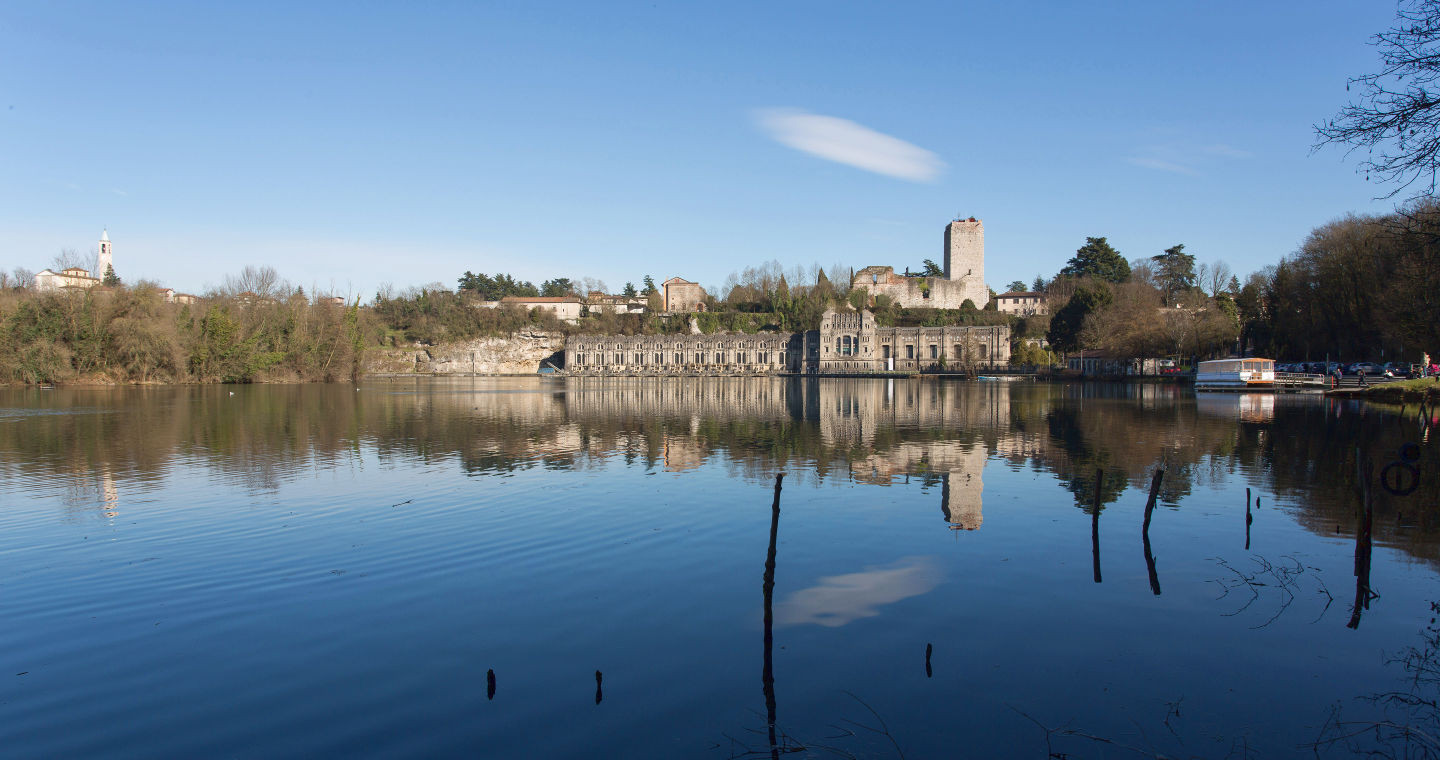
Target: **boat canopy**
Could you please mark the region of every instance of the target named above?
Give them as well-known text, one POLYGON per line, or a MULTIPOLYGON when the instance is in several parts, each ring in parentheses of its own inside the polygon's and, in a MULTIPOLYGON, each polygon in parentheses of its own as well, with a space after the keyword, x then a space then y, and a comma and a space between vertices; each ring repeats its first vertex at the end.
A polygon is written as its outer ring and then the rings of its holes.
POLYGON ((1261 358, 1247 358, 1204 361, 1199 364, 1198 373, 1231 373, 1243 371, 1260 372, 1274 370, 1274 360, 1261 358))

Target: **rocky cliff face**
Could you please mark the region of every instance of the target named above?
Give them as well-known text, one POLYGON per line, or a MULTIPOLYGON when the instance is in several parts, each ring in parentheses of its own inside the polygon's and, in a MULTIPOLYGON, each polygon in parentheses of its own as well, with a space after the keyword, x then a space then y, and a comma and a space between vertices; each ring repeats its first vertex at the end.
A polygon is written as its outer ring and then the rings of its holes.
POLYGON ((366 353, 366 372, 372 374, 535 374, 546 359, 560 365, 561 357, 555 354, 564 350, 565 336, 561 333, 533 331, 517 333, 507 338, 484 338, 434 346, 387 349, 372 349, 366 353))

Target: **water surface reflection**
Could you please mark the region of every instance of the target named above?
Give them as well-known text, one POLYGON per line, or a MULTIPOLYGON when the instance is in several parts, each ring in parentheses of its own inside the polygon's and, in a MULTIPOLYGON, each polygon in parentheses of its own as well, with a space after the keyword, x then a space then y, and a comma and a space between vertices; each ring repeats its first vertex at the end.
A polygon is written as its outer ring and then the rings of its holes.
POLYGON ((682 756, 733 751, 715 742, 765 709, 764 752, 810 745, 839 721, 885 719, 883 739, 858 730, 842 744, 853 754, 939 754, 960 745, 994 757, 1038 738, 1009 705, 1056 726, 1073 720, 1104 736, 1133 736, 1137 725, 1179 738, 1244 737, 1281 755, 1318 727, 1328 704, 1381 688, 1389 675, 1379 655, 1424 625, 1439 552, 1437 453, 1409 413, 1312 397, 1197 396, 1177 386, 1065 385, 850 379, 384 379, 353 386, 198 388, 0 390, 0 524, 16 548, 0 556, 1 657, 17 676, 0 688, 8 714, 0 738, 26 755, 431 754, 682 756), (1403 498, 1376 490, 1368 511, 1359 510, 1358 453, 1384 467, 1408 440, 1419 442, 1417 491, 1403 498), (755 609, 753 562, 769 528, 762 611, 755 609), (1183 696, 1188 718, 1171 733, 1157 722, 1183 696), (761 693, 752 682, 757 628, 765 640, 761 693), (779 475, 785 475, 785 528, 779 531, 779 475))

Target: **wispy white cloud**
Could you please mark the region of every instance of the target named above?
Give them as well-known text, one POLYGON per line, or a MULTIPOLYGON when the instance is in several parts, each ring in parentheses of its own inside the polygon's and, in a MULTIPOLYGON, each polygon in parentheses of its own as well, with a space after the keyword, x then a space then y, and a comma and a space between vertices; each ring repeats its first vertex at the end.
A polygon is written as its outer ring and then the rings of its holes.
POLYGON ((1172 142, 1137 147, 1131 154, 1124 159, 1127 163, 1144 168, 1186 175, 1195 176, 1202 174, 1202 170, 1224 160, 1243 160, 1253 157, 1253 153, 1225 144, 1198 145, 1172 142))
POLYGON ((1130 157, 1125 160, 1135 166, 1189 175, 1197 175, 1198 173, 1195 169, 1171 161, 1150 157, 1130 157))
POLYGON ((934 153, 895 137, 881 133, 852 121, 836 117, 809 113, 802 110, 774 108, 755 111, 755 120, 758 126, 777 142, 815 156, 883 175, 916 182, 933 182, 945 167, 944 162, 934 153))
POLYGON ((1227 158, 1246 159, 1254 156, 1251 152, 1240 149, 1224 144, 1215 144, 1201 148, 1202 152, 1210 155, 1227 158))

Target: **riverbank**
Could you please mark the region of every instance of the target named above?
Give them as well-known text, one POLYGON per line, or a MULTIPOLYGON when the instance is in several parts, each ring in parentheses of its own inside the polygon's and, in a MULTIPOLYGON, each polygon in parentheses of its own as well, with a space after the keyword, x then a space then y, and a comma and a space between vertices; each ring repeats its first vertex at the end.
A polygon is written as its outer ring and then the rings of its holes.
POLYGON ((1389 402, 1425 401, 1440 404, 1440 376, 1431 378, 1407 380, 1385 383, 1364 389, 1357 395, 1366 400, 1389 402))

